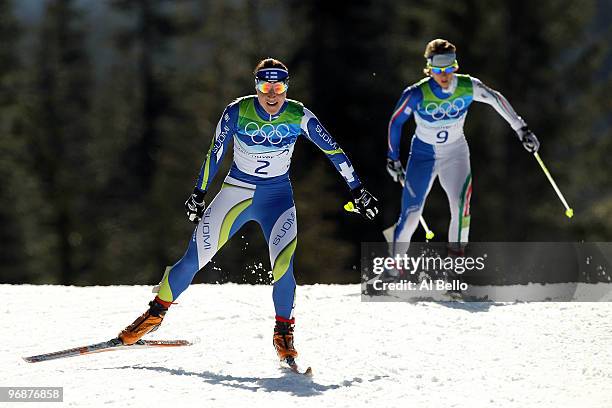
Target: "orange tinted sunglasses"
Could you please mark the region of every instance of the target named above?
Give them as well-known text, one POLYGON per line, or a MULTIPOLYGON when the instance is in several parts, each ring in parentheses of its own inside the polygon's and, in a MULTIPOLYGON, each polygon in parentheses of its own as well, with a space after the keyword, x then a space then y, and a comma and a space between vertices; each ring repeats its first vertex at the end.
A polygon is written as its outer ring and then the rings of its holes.
POLYGON ((287 91, 289 85, 285 82, 271 82, 258 80, 256 83, 256 89, 265 94, 267 94, 273 91, 277 94, 281 94, 287 91))

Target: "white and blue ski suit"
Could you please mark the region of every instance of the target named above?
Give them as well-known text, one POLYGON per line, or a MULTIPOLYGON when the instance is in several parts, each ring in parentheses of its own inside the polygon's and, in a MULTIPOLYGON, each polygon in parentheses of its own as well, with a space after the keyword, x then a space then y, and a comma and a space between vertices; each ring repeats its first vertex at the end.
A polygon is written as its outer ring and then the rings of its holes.
POLYGON ((172 267, 167 268, 159 288, 158 298, 171 303, 188 287, 197 272, 207 264, 221 247, 247 222, 252 220, 259 223, 268 244, 274 282, 273 299, 277 320, 292 320, 296 282, 292 271, 297 241, 297 218, 289 175, 289 171, 293 149, 299 136, 303 135, 321 149, 344 178, 350 189, 358 188, 361 184, 347 156, 315 116, 299 102, 287 99, 278 114, 272 116, 263 109, 255 95, 240 98, 226 107, 217 125, 215 134, 197 181, 197 188, 206 191, 214 177, 224 156, 233 140, 234 160, 230 171, 224 181, 222 188, 206 209, 194 232, 185 255, 172 267))
POLYGON ((516 131, 526 124, 516 113, 506 99, 498 92, 489 88, 477 79, 466 75, 454 74, 449 88, 444 89, 430 76, 405 89, 393 112, 388 127, 388 158, 399 161, 400 155, 399 148, 403 124, 414 114, 416 128, 411 144, 411 148, 406 167, 406 177, 402 197, 402 206, 400 215, 394 231, 394 253, 400 254, 406 252, 423 210, 425 200, 436 177, 440 178, 440 183, 447 195, 450 206, 451 220, 448 233, 448 243, 464 243, 468 241, 470 221, 470 200, 472 192, 472 180, 468 146, 464 133, 464 124, 469 106, 475 101, 490 104, 516 131))

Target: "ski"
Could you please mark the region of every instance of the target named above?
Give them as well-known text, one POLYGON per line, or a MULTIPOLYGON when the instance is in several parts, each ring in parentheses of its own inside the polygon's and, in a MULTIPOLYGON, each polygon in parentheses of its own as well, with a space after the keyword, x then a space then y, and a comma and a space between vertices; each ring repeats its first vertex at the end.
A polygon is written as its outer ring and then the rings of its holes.
POLYGON ((300 370, 294 358, 290 357, 285 358, 287 359, 281 360, 281 367, 285 369, 289 370, 294 373, 297 374, 309 377, 312 377, 313 373, 312 372, 312 368, 310 367, 303 371, 300 370))
POLYGON ((140 340, 132 345, 124 345, 117 337, 110 340, 81 347, 78 347, 60 351, 37 355, 23 358, 27 363, 32 363, 82 355, 118 350, 149 348, 166 347, 179 347, 192 345, 192 343, 186 340, 140 340))

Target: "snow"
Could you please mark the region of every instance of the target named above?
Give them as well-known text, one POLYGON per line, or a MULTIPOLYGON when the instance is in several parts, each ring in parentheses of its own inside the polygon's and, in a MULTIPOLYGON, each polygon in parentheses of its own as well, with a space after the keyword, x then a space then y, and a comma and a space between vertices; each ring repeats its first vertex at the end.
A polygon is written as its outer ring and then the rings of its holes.
POLYGON ((610 303, 507 303, 361 302, 360 285, 319 285, 298 287, 296 309, 296 344, 302 365, 313 365, 314 378, 306 378, 279 370, 272 345, 273 313, 270 287, 227 284, 223 285, 192 285, 171 309, 160 329, 147 338, 197 340, 193 346, 174 349, 128 350, 29 364, 20 357, 90 344, 110 338, 144 311, 151 297, 150 288, 141 286, 83 287, 0 285, 4 306, 0 311, 2 342, 0 346, 0 386, 64 386, 64 403, 50 406, 187 407, 362 407, 366 406, 385 407, 612 407, 612 307, 610 303))

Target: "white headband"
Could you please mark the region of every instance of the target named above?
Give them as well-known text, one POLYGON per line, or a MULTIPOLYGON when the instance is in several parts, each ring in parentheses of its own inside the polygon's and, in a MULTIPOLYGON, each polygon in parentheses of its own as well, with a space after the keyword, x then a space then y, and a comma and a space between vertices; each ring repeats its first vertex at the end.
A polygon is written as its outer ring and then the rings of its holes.
POLYGON ((445 67, 451 65, 455 62, 456 58, 456 54, 454 53, 448 53, 446 54, 436 54, 429 58, 428 57, 428 62, 430 66, 439 67, 445 67))

